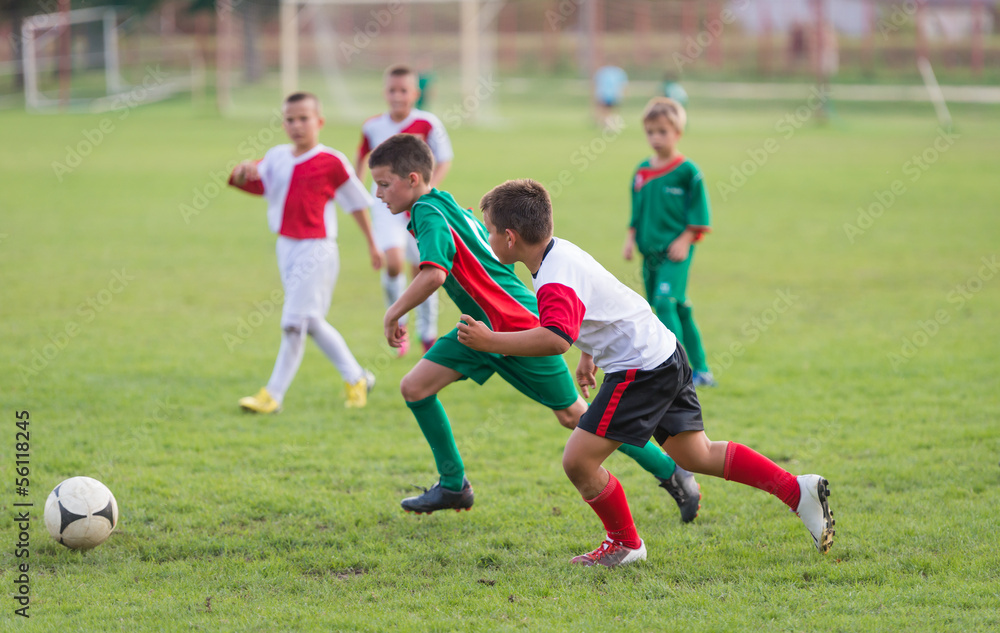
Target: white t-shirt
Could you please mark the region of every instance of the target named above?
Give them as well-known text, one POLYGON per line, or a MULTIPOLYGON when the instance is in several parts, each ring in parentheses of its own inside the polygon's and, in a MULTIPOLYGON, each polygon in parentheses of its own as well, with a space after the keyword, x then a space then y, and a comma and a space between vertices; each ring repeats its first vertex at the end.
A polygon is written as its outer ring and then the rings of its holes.
POLYGON ((595 364, 607 373, 632 369, 652 370, 662 364, 674 353, 677 343, 675 336, 662 324, 642 297, 622 283, 592 257, 574 244, 558 238, 553 238, 539 269, 532 277, 537 299, 541 326, 550 329, 594 358, 595 364))
POLYGON ((299 156, 293 156, 294 145, 289 144, 272 147, 256 165, 261 179, 236 186, 231 176, 229 183, 251 193, 264 196, 268 204, 267 217, 270 230, 280 235, 295 239, 337 238, 337 224, 334 203, 348 213, 371 207, 372 201, 349 161, 342 153, 321 144, 299 156))

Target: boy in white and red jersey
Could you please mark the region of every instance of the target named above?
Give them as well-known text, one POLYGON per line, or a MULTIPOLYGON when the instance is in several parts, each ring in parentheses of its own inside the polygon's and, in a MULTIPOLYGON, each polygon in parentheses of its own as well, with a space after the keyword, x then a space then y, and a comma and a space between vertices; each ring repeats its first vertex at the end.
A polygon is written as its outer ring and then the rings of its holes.
MULTIPOLYGON (((401 134, 386 140, 371 155, 369 163, 379 196, 395 214, 410 214, 409 227, 419 242, 421 270, 397 302, 387 309, 383 324, 387 342, 396 349, 407 334, 399 319, 442 286, 462 312, 473 314, 499 332, 538 327, 538 316, 535 297, 517 276, 512 265, 501 264, 487 245, 485 226, 448 193, 428 186, 434 162, 428 145, 411 135, 401 134)), ((471 509, 474 497, 445 409, 436 395, 449 384, 469 378, 481 385, 496 374, 527 396, 551 409, 562 426, 573 429, 588 406, 577 392, 565 361, 559 356, 522 358, 476 352, 458 342, 455 329, 441 336, 402 380, 399 390, 431 448, 440 480, 421 495, 404 499, 401 504, 406 512, 428 513, 444 509, 471 509)), ((622 451, 655 477, 680 506, 682 522, 690 522, 697 516, 701 496, 694 476, 678 466, 652 441, 639 446, 622 447, 622 451)))
POLYGON ((276 252, 284 293, 284 302, 281 320, 282 339, 270 381, 256 395, 239 399, 240 406, 251 412, 272 413, 280 410, 284 397, 302 361, 307 333, 339 371, 345 382, 347 407, 364 407, 375 377, 359 365, 340 333, 326 321, 339 268, 335 203, 355 218, 367 242, 373 268, 380 268, 382 255, 375 244, 366 210, 371 205, 371 199, 344 154, 318 143, 319 132, 324 122, 318 97, 308 93, 294 93, 283 104, 284 129, 293 143, 274 147, 260 161, 245 161, 236 166, 230 178, 230 184, 250 193, 264 196, 268 204, 267 217, 270 230, 278 234, 276 252))
MULTIPOLYGON (((423 140, 430 147, 435 163, 429 183, 432 188, 438 186, 449 171, 453 155, 450 140, 442 123, 434 114, 413 108, 420 95, 417 73, 409 66, 397 65, 386 70, 384 77, 384 95, 390 110, 365 121, 362 127, 362 136, 355 163, 360 179, 364 178, 365 158, 379 145, 387 139, 399 133, 411 134, 423 140)), ((407 230, 408 214, 393 215, 385 204, 376 199, 371 207, 374 232, 377 246, 385 253, 386 265, 381 276, 386 305, 390 306, 401 296, 407 285, 403 269, 407 259, 411 266, 411 275, 415 277, 419 272, 418 261, 419 255, 415 240, 407 230)), ((426 352, 437 338, 438 298, 435 292, 416 309, 417 326, 416 331, 426 352)), ((399 356, 404 356, 410 346, 407 338, 399 349, 399 356)), ((371 193, 375 196, 376 184, 372 182, 371 193)))
POLYGON ((539 309, 539 327, 519 332, 495 332, 472 316, 464 315, 458 327, 458 340, 473 349, 489 353, 528 356, 561 354, 574 344, 583 352, 575 376, 586 398, 596 383, 596 368, 606 372, 600 389, 568 441, 563 456, 564 471, 604 524, 608 536, 596 550, 571 559, 576 564, 615 566, 646 559, 646 547, 637 532, 621 483, 601 465, 621 444, 642 445, 652 436, 683 469, 748 484, 777 496, 802 518, 820 552, 825 553, 833 543, 834 523, 827 501, 829 483, 818 475, 795 476, 754 450, 734 442, 710 441, 705 434, 700 405, 692 383, 692 372, 682 346, 651 310, 649 304, 573 243, 553 237, 551 203, 546 189, 533 180, 515 180, 497 186, 480 201, 491 247, 501 263, 523 262, 531 272, 539 309))

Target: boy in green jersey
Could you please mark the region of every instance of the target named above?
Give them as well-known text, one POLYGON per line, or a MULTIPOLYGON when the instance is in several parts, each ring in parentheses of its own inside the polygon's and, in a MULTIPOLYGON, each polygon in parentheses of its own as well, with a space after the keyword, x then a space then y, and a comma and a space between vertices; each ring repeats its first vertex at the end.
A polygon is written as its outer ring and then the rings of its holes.
MULTIPOLYGON (((463 312, 488 325, 493 331, 519 331, 539 327, 536 297, 515 274, 512 265, 501 264, 489 246, 485 225, 468 210, 459 206, 451 195, 428 185, 434 159, 426 143, 412 135, 398 134, 378 145, 368 160, 377 194, 393 214, 410 213, 408 228, 415 236, 419 250, 419 273, 384 316, 384 333, 390 346, 399 347, 406 338, 405 326, 399 325, 399 319, 441 286, 463 312)), ((468 510, 473 504, 473 495, 446 413, 436 394, 454 381, 470 378, 482 385, 495 372, 522 393, 553 410, 561 425, 573 430, 588 406, 578 394, 573 379, 561 355, 526 358, 474 351, 458 341, 456 328, 438 339, 400 384, 401 392, 432 449, 440 480, 421 495, 403 500, 401 505, 407 512, 428 513, 443 509, 468 510)), ((692 474, 680 468, 653 442, 641 447, 629 447, 623 451, 654 475, 678 503, 684 523, 694 519, 699 508, 700 492, 692 474)))
POLYGON ((632 182, 632 215, 623 251, 625 260, 632 260, 636 245, 643 256, 643 275, 647 299, 660 320, 684 345, 694 372, 693 382, 696 387, 717 385, 707 364, 699 332, 693 318, 691 305, 686 294, 689 269, 694 255, 694 246, 709 230, 709 205, 702 174, 696 165, 682 155, 676 148, 686 126, 686 111, 677 101, 664 97, 655 97, 647 104, 643 116, 646 137, 655 154, 639 164, 632 182))

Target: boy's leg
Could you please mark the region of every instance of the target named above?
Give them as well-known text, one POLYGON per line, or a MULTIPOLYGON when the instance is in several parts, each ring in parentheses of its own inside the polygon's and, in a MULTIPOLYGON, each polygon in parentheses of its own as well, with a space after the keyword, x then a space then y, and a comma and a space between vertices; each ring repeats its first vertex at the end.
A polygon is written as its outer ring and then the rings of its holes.
MULTIPOLYGON (((403 249, 399 247, 390 247, 385 249, 386 264, 381 273, 381 280, 386 307, 391 306, 405 291, 407 284, 406 276, 403 272, 404 264, 403 249)), ((400 320, 400 325, 405 325, 408 315, 404 315, 400 320)))
POLYGON ((777 497, 802 518, 813 537, 815 546, 822 552, 826 552, 832 544, 834 522, 826 499, 829 494, 828 485, 825 479, 816 475, 805 475, 797 477, 754 450, 736 442, 710 441, 703 431, 687 431, 668 438, 664 444, 665 449, 670 451, 684 467, 695 472, 716 476, 760 489, 777 497))
POLYGON ((683 340, 683 332, 677 310, 677 301, 672 292, 673 288, 672 283, 677 264, 668 260, 664 257, 658 259, 646 258, 643 264, 643 270, 648 300, 658 318, 679 340, 683 340))
POLYGON ((300 366, 304 355, 305 341, 303 329, 295 326, 288 326, 283 329, 281 343, 272 373, 266 387, 267 391, 280 407, 285 394, 300 366))
POLYGON ((693 318, 691 304, 687 302, 677 304, 678 317, 682 332, 682 342, 688 354, 694 372, 710 372, 700 334, 693 318))
MULTIPOLYGON (((546 357, 504 357, 494 362, 496 372, 519 391, 535 401, 552 409, 561 425, 571 430, 576 428, 581 416, 588 410, 588 404, 578 394, 569 370, 561 356, 546 357), (572 405, 565 406, 566 401, 571 401, 572 405)), ((696 517, 699 508, 700 492, 692 474, 682 470, 678 472, 675 462, 655 442, 651 441, 641 448, 622 444, 618 450, 636 461, 642 468, 656 477, 662 487, 670 493, 680 508, 683 522, 690 522, 696 517)))
MULTIPOLYGON (((427 352, 437 339, 437 332, 439 308, 439 300, 438 293, 434 292, 423 302, 416 309, 416 333, 419 337, 425 353, 427 352)), ((419 268, 414 265, 414 277, 419 272, 419 268)))
POLYGON ((592 552, 575 557, 572 561, 577 564, 615 566, 645 559, 645 547, 636 530, 623 488, 616 478, 601 465, 608 456, 617 449, 619 442, 600 437, 582 429, 576 429, 572 433, 564 451, 563 466, 567 476, 601 520, 607 533, 607 539, 602 545, 592 552))
POLYGON ((436 394, 447 385, 462 378, 462 374, 449 368, 426 359, 421 359, 417 364, 401 381, 401 391, 407 405, 415 417, 433 453, 442 488, 456 492, 463 490, 464 476, 464 464, 456 445, 448 417, 436 394))
POLYGON ((661 321, 682 342, 694 372, 709 372, 700 334, 694 321, 691 308, 686 296, 686 289, 689 273, 696 246, 691 246, 688 258, 682 262, 673 262, 665 258, 655 271, 655 279, 649 286, 652 290, 652 297, 650 301, 661 321))

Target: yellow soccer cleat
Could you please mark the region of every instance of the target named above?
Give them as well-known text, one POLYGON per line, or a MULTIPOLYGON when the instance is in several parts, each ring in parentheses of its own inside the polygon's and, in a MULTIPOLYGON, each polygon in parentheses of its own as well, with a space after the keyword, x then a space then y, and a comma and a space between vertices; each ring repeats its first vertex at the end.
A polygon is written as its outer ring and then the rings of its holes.
POLYGON ((366 406, 367 402, 367 396, 372 390, 375 384, 375 376, 370 370, 364 370, 364 376, 354 384, 345 382, 346 398, 345 407, 350 408, 361 408, 366 406))
POLYGON ((262 387, 256 395, 241 398, 239 401, 240 406, 246 411, 257 413, 276 413, 281 410, 281 406, 279 402, 274 399, 265 387, 262 387))

